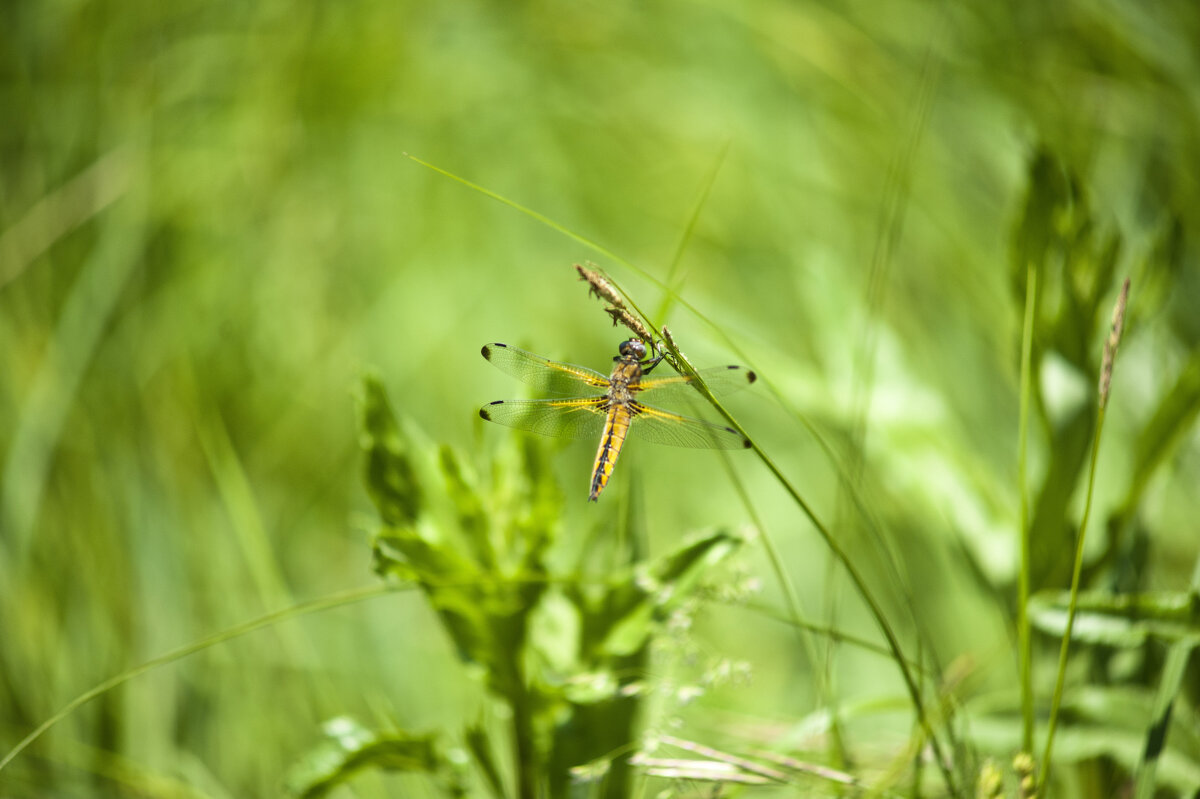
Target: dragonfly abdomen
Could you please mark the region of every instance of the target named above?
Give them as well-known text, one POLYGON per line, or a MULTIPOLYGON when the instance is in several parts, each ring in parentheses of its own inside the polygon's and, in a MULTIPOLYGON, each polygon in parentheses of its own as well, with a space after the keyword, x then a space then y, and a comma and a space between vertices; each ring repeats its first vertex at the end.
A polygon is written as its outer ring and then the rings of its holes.
POLYGON ((632 413, 627 405, 614 405, 610 408, 594 465, 591 482, 589 500, 595 501, 607 484, 626 438, 632 418, 632 413))

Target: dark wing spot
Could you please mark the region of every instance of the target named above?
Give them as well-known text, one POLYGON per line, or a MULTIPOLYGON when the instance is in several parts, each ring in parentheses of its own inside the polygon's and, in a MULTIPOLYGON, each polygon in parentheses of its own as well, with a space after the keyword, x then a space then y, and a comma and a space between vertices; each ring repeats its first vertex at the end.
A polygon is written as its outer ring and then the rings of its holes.
POLYGON ((752 447, 750 440, 742 436, 739 432, 734 429, 729 427, 723 428, 728 432, 738 436, 742 439, 742 446, 747 449, 752 447))
POLYGON ((742 442, 742 447, 748 449, 752 446, 751 442, 746 438, 741 435, 738 431, 734 429, 729 427, 725 427, 724 430, 729 433, 733 434, 741 438, 742 442))
POLYGON ((753 371, 744 369, 744 367, 737 365, 730 365, 726 367, 729 370, 743 370, 746 376, 747 383, 754 383, 758 377, 753 371))
POLYGON ((484 345, 481 349, 481 354, 487 359, 491 360, 491 347, 502 347, 506 349, 507 345, 500 343, 494 343, 492 344, 484 345))
POLYGON ((491 421, 490 413, 489 415, 486 407, 479 409, 479 416, 485 420, 491 421))

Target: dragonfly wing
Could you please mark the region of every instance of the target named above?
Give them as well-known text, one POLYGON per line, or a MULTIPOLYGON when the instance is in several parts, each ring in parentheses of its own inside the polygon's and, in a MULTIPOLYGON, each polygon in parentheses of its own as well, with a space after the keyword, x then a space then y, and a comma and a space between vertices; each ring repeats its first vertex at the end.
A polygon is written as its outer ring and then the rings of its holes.
POLYGON ((598 439, 603 430, 607 413, 607 397, 588 398, 496 401, 482 407, 478 413, 483 419, 518 429, 542 435, 575 438, 589 437, 598 439))
POLYGON ((495 343, 482 346, 481 354, 499 369, 547 393, 563 395, 577 395, 591 388, 601 392, 606 391, 610 381, 606 376, 587 368, 570 364, 552 361, 532 353, 500 343, 495 343))
MULTIPOLYGON (((700 396, 695 386, 695 378, 685 375, 675 375, 668 377, 655 378, 641 381, 638 387, 639 396, 650 395, 657 402, 671 403, 686 399, 695 401, 700 396)), ((757 380, 757 375, 752 371, 740 366, 723 366, 699 370, 698 374, 714 395, 718 397, 727 395, 749 386, 757 380)))
POLYGON ((652 442, 674 446, 693 448, 737 449, 750 447, 750 442, 734 429, 705 421, 672 413, 636 401, 633 405, 635 411, 631 427, 633 435, 652 442))

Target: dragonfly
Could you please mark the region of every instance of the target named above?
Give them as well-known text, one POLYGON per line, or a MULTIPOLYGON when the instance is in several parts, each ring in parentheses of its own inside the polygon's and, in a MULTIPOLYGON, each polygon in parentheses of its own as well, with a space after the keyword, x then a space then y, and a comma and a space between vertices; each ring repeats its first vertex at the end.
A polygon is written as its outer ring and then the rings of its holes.
MULTIPOLYGON (((696 398, 695 380, 692 376, 682 375, 644 379, 663 359, 662 355, 648 360, 646 345, 637 338, 621 342, 609 376, 585 367, 559 362, 501 343, 483 345, 481 355, 496 367, 546 393, 558 395, 554 398, 519 400, 499 400, 483 405, 478 414, 485 420, 542 435, 600 439, 590 481, 589 500, 595 502, 608 483, 628 434, 657 443, 681 447, 733 449, 750 448, 750 441, 734 429, 667 411, 641 401, 644 396, 665 402, 696 398)), ((741 366, 721 366, 697 372, 716 397, 754 384, 756 373, 741 366)))

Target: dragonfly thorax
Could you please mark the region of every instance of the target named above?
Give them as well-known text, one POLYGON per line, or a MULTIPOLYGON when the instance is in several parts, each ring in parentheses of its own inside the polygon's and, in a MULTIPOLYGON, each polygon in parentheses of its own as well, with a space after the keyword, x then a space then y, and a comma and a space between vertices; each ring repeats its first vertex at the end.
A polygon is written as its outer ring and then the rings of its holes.
POLYGON ((607 394, 611 405, 627 403, 632 401, 638 384, 641 380, 643 373, 643 368, 641 362, 632 358, 626 357, 618 360, 610 376, 610 384, 607 394))

